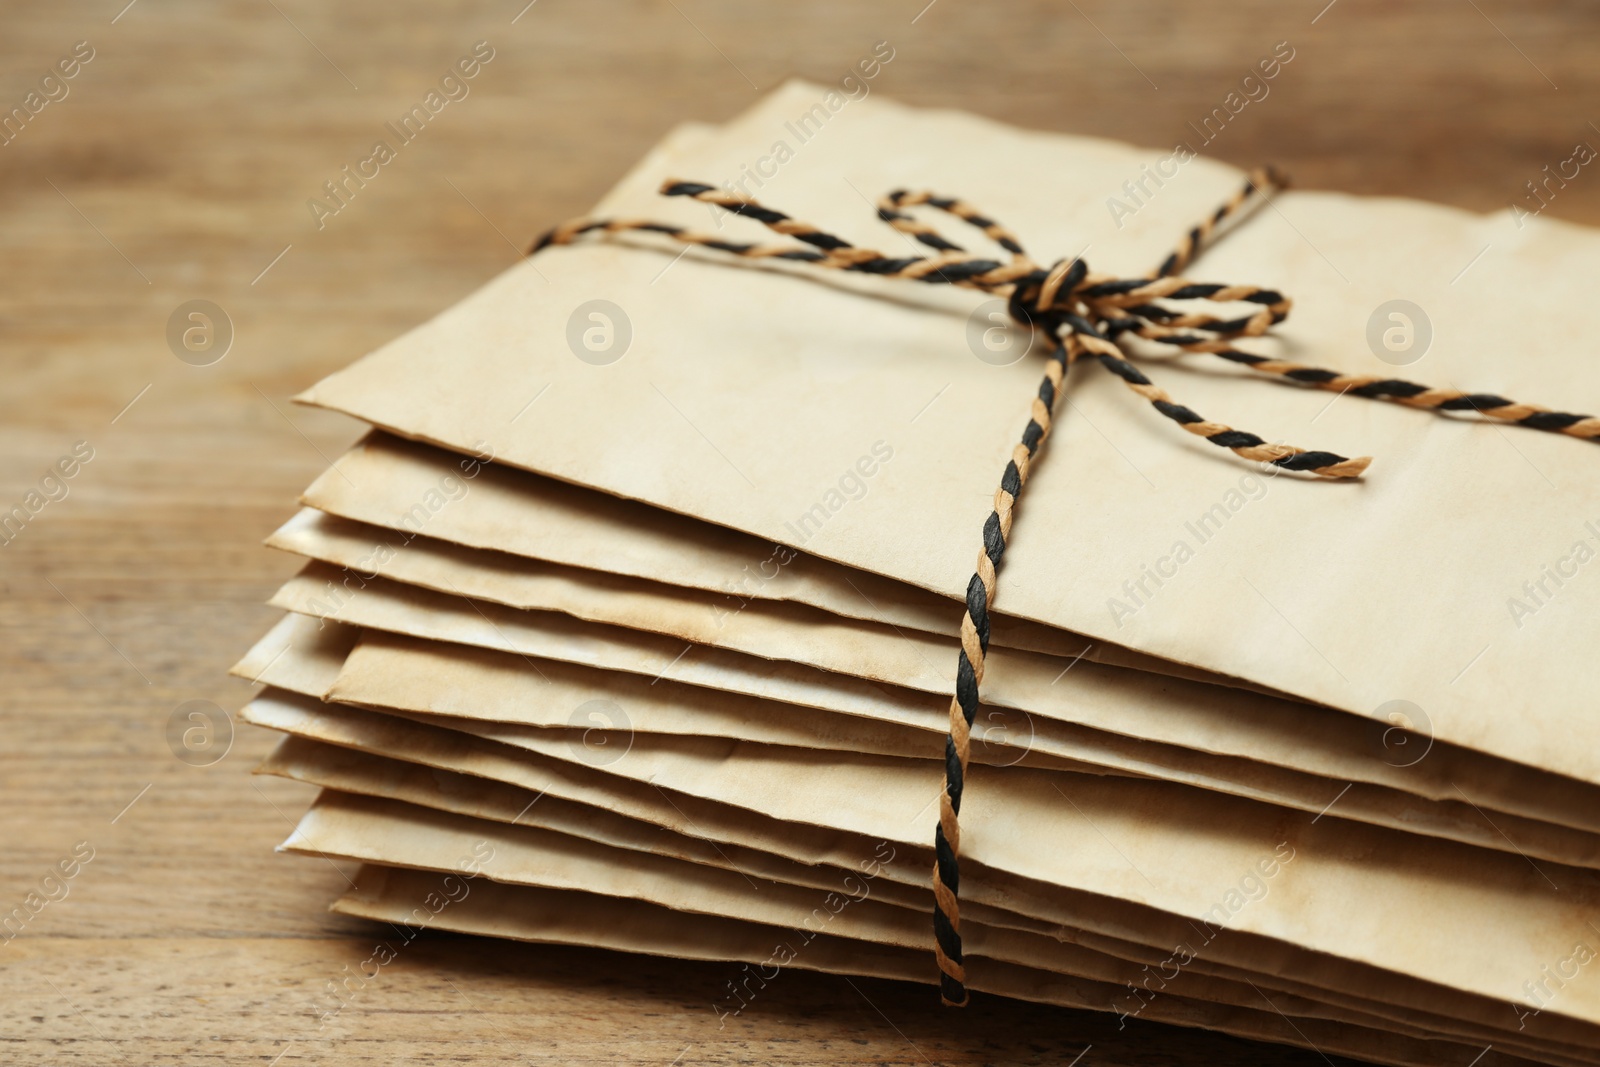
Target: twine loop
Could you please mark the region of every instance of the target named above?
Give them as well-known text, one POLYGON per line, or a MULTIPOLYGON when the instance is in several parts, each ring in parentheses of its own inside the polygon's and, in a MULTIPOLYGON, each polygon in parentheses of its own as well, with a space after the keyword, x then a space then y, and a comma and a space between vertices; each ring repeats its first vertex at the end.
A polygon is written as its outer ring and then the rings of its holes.
POLYGON ((1206 419, 1173 399, 1132 363, 1122 345, 1133 337, 1188 353, 1206 353, 1285 382, 1443 412, 1471 412, 1511 424, 1600 440, 1600 419, 1519 403, 1494 394, 1435 388, 1379 375, 1351 375, 1236 348, 1238 338, 1261 338, 1288 315, 1292 302, 1276 290, 1252 286, 1194 282, 1179 276, 1228 223, 1288 183, 1274 169, 1253 170, 1241 189, 1187 233, 1154 272, 1127 279, 1093 274, 1080 256, 1039 267, 1009 231, 961 200, 897 190, 878 202, 878 218, 934 253, 895 257, 859 247, 734 192, 701 182, 667 181, 661 194, 693 198, 763 224, 797 243, 772 245, 728 241, 671 224, 629 219, 577 219, 557 227, 536 241, 529 254, 594 233, 643 232, 749 259, 803 262, 825 268, 976 289, 1004 297, 1013 320, 1053 341, 1026 426, 1012 451, 982 530, 982 546, 967 588, 945 752, 945 779, 935 837, 933 936, 942 998, 950 1006, 968 1001, 959 916, 960 811, 988 645, 998 571, 1015 519, 1017 501, 1049 430, 1068 368, 1082 359, 1098 363, 1180 428, 1251 461, 1330 479, 1360 478, 1371 461, 1279 443, 1206 419), (925 204, 974 226, 1009 255, 1008 261, 972 255, 908 211, 925 204), (1195 305, 1244 306, 1231 317, 1187 309, 1195 305))

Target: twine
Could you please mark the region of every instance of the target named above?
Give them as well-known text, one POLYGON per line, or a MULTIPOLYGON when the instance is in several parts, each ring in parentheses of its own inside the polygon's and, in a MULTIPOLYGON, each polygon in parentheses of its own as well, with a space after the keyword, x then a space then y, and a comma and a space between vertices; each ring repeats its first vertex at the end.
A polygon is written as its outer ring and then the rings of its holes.
POLYGON ((960 1007, 968 1002, 959 916, 959 817, 990 632, 989 614, 996 593, 997 571, 1009 540, 1018 498, 1047 435, 1068 367, 1090 357, 1184 430, 1252 461, 1332 479, 1360 477, 1372 460, 1266 442, 1258 435, 1204 418, 1172 398, 1126 358, 1117 340, 1132 335, 1188 352, 1210 354, 1290 382, 1437 411, 1467 411, 1530 428, 1600 440, 1600 418, 1554 411, 1491 394, 1437 389, 1404 380, 1374 375, 1353 375, 1246 352, 1233 346, 1235 338, 1262 336, 1287 316, 1292 301, 1274 289, 1192 282, 1177 276, 1216 238, 1224 225, 1288 183, 1275 170, 1253 170, 1242 188, 1186 234, 1152 275, 1128 279, 1092 274, 1081 258, 1059 260, 1046 270, 1028 257, 1013 233, 964 202, 923 192, 894 191, 878 203, 878 218, 933 250, 934 255, 894 257, 859 247, 739 194, 704 183, 673 180, 662 185, 661 194, 691 198, 759 222, 799 244, 769 245, 729 241, 669 224, 633 219, 577 219, 557 227, 536 241, 528 254, 593 233, 647 232, 744 258, 798 261, 825 268, 976 289, 1005 297, 1013 319, 1054 341, 1028 422, 1007 464, 984 527, 975 571, 967 585, 955 690, 951 703, 933 874, 935 951, 943 1003, 960 1007), (976 228, 1011 256, 1008 262, 972 255, 905 210, 922 205, 938 208, 976 228), (1173 308, 1157 301, 1255 305, 1233 318, 1173 308))

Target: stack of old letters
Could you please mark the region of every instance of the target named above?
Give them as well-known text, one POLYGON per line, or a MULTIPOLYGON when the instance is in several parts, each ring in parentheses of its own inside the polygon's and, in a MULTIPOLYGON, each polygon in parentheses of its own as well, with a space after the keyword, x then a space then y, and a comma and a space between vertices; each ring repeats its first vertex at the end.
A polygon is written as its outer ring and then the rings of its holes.
MULTIPOLYGON (((587 239, 532 256, 433 320, 309 389, 302 401, 364 419, 374 430, 314 482, 270 544, 306 560, 272 601, 288 613, 235 670, 267 685, 244 715, 287 736, 263 769, 324 789, 284 847, 367 864, 337 910, 391 922, 746 965, 711 1010, 735 1013, 783 967, 933 982, 932 848, 965 590, 983 524, 1044 364, 985 294, 691 250, 648 235, 587 239)), ((1051 438, 1034 468, 1003 565, 962 816, 961 930, 972 989, 1205 1028, 1396 1064, 1600 1063, 1600 721, 1590 681, 1600 634, 1600 452, 1580 439, 1288 385, 1193 355, 1140 364, 1184 405, 1269 438, 1375 460, 1363 480, 1334 482, 1263 468, 1180 431, 1097 367, 1073 369, 1051 438)), ((1579 313, 1600 270, 1600 233, 1542 220, 1528 227, 1412 202, 1287 192, 1238 225, 1185 275, 1274 287, 1296 298, 1294 314, 1254 348, 1312 364, 1577 407, 1600 403, 1600 378, 1579 313)), ((829 103, 827 89, 792 83, 728 126, 677 129, 603 201, 596 216, 657 218, 736 243, 773 240, 754 221, 654 191, 669 176, 725 184, 864 247, 920 255, 862 200, 904 186, 960 196, 1007 224, 1042 262, 1081 254, 1100 271, 1138 277, 1241 183, 1237 171, 1196 158, 1129 217, 1105 202, 1158 153, 867 100, 842 100, 823 130, 750 179, 793 117, 829 103)))

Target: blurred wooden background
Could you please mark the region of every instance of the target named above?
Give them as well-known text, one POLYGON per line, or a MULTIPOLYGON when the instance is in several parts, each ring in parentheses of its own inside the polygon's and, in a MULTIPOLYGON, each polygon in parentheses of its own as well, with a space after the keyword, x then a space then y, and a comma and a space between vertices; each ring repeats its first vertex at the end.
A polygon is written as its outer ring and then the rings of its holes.
MULTIPOLYGON (((309 799, 306 789, 248 776, 272 738, 242 729, 225 758, 201 768, 174 757, 166 731, 177 706, 198 698, 234 711, 248 694, 223 671, 273 619, 260 602, 295 566, 257 542, 291 512, 296 494, 358 431, 335 417, 291 409, 287 396, 468 293, 510 263, 537 230, 582 210, 675 122, 728 119, 791 74, 834 81, 881 39, 897 53, 872 88, 913 104, 962 107, 1024 125, 1169 147, 1281 39, 1296 48, 1295 62, 1208 149, 1232 163, 1278 162, 1303 186, 1425 198, 1485 211, 1527 201, 1525 184, 1599 136, 1599 8, 1582 2, 1515 4, 1507 0, 984 3, 956 0, 787 4, 698 0, 321 3, 298 0, 9 0, 0 37, 0 111, 21 105, 46 71, 86 40, 95 55, 0 153, 0 512, 20 502, 58 458, 86 440, 95 456, 0 552, 0 842, 0 913, 10 912, 80 840, 92 843, 94 860, 0 952, 0 1058, 11 1064, 202 1063, 1032 1063, 1081 1064, 1321 1063, 1319 1056, 991 1001, 963 1014, 940 1013, 927 989, 791 974, 720 1031, 711 1008, 726 968, 430 936, 412 948, 333 1023, 318 1029, 312 996, 368 954, 375 930, 322 912, 345 882, 333 865, 271 853, 309 799), (480 39, 496 53, 472 86, 319 232, 305 204, 480 39), (220 304, 236 332, 226 358, 203 368, 175 359, 165 333, 174 308, 195 298, 220 304)), ((1600 172, 1584 171, 1550 203, 1549 216, 1600 222, 1600 172)))

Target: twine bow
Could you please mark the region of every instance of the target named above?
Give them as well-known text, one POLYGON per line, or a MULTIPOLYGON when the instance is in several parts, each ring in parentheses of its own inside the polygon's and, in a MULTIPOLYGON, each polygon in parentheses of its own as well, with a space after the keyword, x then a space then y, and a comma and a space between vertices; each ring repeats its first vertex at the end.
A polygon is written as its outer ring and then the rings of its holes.
POLYGON ((1348 374, 1243 351, 1232 344, 1238 338, 1261 336, 1287 316, 1292 301, 1274 289, 1192 282, 1177 276, 1217 237, 1224 224, 1288 183, 1276 171, 1266 167, 1252 172, 1243 187, 1186 235, 1151 275, 1125 279, 1091 273, 1080 256, 1041 268, 1007 229, 960 200, 901 190, 879 201, 878 218, 934 251, 933 255, 893 257, 854 245, 737 193, 707 184, 673 180, 661 186, 662 195, 689 197, 756 221, 800 243, 773 246, 729 241, 669 224, 633 219, 578 219, 559 226, 537 240, 528 254, 593 233, 649 232, 745 258, 797 261, 833 269, 982 290, 1006 298, 1011 317, 1054 342, 1027 423, 1002 476, 983 534, 975 571, 967 586, 956 682, 945 749, 945 781, 935 839, 933 880, 935 949, 943 1003, 958 1006, 968 1003, 959 919, 959 816, 988 644, 998 568, 1010 537, 1017 500, 1047 435, 1068 367, 1090 357, 1183 429, 1252 461, 1327 478, 1359 478, 1371 461, 1268 442, 1255 434, 1206 419, 1169 396, 1126 358, 1118 340, 1134 336, 1190 353, 1206 353, 1297 384, 1439 411, 1467 411, 1526 427, 1600 440, 1600 417, 1558 412, 1489 394, 1437 389, 1385 376, 1348 374), (981 231, 1011 257, 1005 262, 969 253, 906 211, 922 204, 942 209, 981 231), (1173 308, 1170 302, 1251 305, 1233 317, 1173 308))

